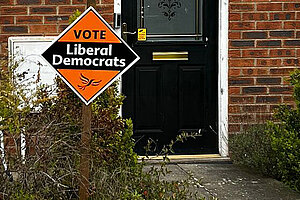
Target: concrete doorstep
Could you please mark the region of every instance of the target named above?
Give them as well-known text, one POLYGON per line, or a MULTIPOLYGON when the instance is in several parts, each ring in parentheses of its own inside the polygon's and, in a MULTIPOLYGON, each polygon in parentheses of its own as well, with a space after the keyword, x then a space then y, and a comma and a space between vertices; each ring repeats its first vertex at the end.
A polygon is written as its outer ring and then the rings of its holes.
MULTIPOLYGON (((300 200, 300 193, 292 190, 280 182, 274 179, 262 176, 261 174, 245 169, 243 169, 231 163, 231 161, 227 158, 222 158, 195 158, 191 159, 189 158, 173 159, 167 167, 172 172, 163 179, 171 181, 187 179, 191 175, 195 182, 199 181, 200 184, 192 184, 191 191, 199 193, 199 197, 204 197, 208 200, 213 199, 224 200, 222 199, 237 200, 300 200)), ((147 165, 146 168, 147 168, 153 165, 158 165, 159 161, 158 159, 153 159, 146 161, 147 165)))

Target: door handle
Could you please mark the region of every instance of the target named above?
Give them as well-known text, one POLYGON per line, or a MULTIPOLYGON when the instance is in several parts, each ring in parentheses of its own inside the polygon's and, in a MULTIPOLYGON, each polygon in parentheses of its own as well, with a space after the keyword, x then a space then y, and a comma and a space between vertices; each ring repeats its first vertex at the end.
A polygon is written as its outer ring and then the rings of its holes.
POLYGON ((127 34, 134 35, 136 34, 136 30, 135 32, 123 32, 123 34, 127 34))
POLYGON ((130 35, 135 35, 136 34, 136 30, 135 32, 129 32, 127 29, 127 23, 122 23, 122 38, 125 39, 123 40, 127 42, 127 38, 128 40, 127 36, 130 35))

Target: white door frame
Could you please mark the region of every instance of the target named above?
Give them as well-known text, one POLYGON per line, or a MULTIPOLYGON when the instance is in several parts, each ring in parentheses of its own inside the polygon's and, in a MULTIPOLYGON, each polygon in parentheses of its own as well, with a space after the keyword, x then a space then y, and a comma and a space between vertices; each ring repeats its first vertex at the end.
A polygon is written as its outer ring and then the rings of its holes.
POLYGON ((219 7, 218 30, 218 86, 218 121, 219 129, 218 127, 219 143, 219 154, 224 157, 228 157, 228 28, 229 20, 228 16, 229 0, 219 0, 219 7))
MULTIPOLYGON (((228 157, 228 0, 219 0, 219 6, 218 8, 219 12, 218 25, 218 98, 218 123, 219 125, 218 130, 218 134, 219 138, 218 139, 219 143, 218 146, 219 150, 219 154, 223 157, 228 157)), ((114 12, 120 14, 121 14, 121 0, 114 0, 114 12)), ((117 33, 121 34, 121 29, 116 29, 117 33)))

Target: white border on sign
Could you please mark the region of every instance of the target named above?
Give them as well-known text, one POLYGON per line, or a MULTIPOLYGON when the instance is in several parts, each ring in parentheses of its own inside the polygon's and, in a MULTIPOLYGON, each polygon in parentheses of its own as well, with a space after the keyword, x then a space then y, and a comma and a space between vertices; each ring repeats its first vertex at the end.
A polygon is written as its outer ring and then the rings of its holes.
POLYGON ((82 96, 55 68, 42 56, 45 61, 51 66, 55 69, 56 72, 59 76, 73 91, 86 105, 88 105, 103 92, 114 82, 119 78, 133 65, 137 62, 140 58, 130 47, 123 39, 119 37, 119 36, 104 19, 93 7, 90 7, 84 11, 76 20, 65 29, 62 33, 57 36, 55 40, 51 43, 45 51, 40 54, 42 54, 51 46, 56 42, 67 32, 80 20, 90 11, 93 11, 108 28, 121 42, 122 43, 127 46, 127 47, 136 57, 136 59, 132 62, 122 71, 116 76, 111 80, 88 101, 85 100, 82 96))

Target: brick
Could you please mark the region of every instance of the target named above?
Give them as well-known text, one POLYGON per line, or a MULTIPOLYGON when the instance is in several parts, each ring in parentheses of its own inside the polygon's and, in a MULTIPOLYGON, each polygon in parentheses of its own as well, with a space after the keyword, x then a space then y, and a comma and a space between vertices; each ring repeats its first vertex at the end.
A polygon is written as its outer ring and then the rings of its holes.
POLYGON ((27 14, 27 8, 25 7, 19 7, 13 6, 15 7, 1 7, 1 15, 14 15, 27 14))
POLYGON ((229 78, 229 85, 231 86, 235 86, 239 85, 237 86, 248 85, 253 85, 254 83, 254 82, 253 78, 229 78))
POLYGON ((270 113, 268 114, 257 114, 256 117, 256 121, 262 123, 269 121, 273 119, 273 115, 270 113))
POLYGON ((229 21, 240 21, 241 19, 241 13, 230 13, 229 16, 229 21))
POLYGON ((296 34, 296 38, 300 38, 300 31, 297 31, 296 34))
POLYGON ((30 10, 30 14, 56 14, 56 7, 53 6, 49 7, 51 6, 44 7, 46 6, 42 6, 40 7, 31 7, 30 10))
POLYGON ((102 16, 113 28, 113 14, 102 14, 102 16))
POLYGON ((295 50, 291 49, 271 49, 270 52, 270 57, 294 57, 295 55, 295 50))
POLYGON ((241 67, 250 66, 254 66, 254 59, 230 59, 229 61, 229 65, 232 67, 241 67))
POLYGON ((299 59, 295 59, 297 58, 293 59, 284 59, 283 61, 283 65, 286 66, 298 66, 299 62, 299 59))
POLYGON ((270 13, 270 20, 294 20, 295 18, 295 12, 287 12, 289 13, 283 12, 279 12, 277 13, 270 13))
POLYGON ((104 4, 114 4, 114 0, 101 0, 101 3, 104 4))
POLYGON ((58 28, 59 33, 60 32, 63 32, 68 26, 69 25, 60 25, 58 28))
POLYGON ((1 25, 6 24, 13 24, 14 22, 14 17, 12 16, 0 16, 0 24, 3 24, 1 25))
POLYGON ((230 105, 229 107, 228 105, 228 112, 231 113, 241 113, 241 107, 239 106, 233 105, 235 106, 230 105))
POLYGON ((284 22, 284 29, 300 29, 300 22, 298 21, 286 21, 288 22, 284 22))
POLYGON ((30 33, 41 33, 45 34, 52 33, 56 33, 57 31, 57 26, 55 25, 31 25, 30 28, 30 33))
POLYGON ((257 96, 256 99, 256 103, 281 103, 281 97, 279 96, 257 96))
POLYGON ((48 5, 65 5, 70 4, 70 0, 45 0, 47 6, 48 5))
POLYGON ((114 6, 112 5, 98 5, 97 7, 96 5, 96 10, 103 15, 104 14, 110 13, 108 14, 110 14, 114 12, 114 6))
POLYGON ((255 116, 251 113, 252 114, 245 113, 247 114, 235 115, 229 115, 229 122, 234 123, 244 123, 255 122, 255 116))
POLYGON ((295 101, 293 97, 291 96, 284 96, 283 99, 283 103, 295 103, 295 101))
POLYGON ((242 93, 245 94, 262 94, 267 92, 267 88, 265 87, 246 87, 242 88, 242 93))
POLYGON ((243 13, 242 16, 242 20, 253 20, 257 21, 262 20, 268 20, 268 14, 266 13, 243 13))
POLYGON ((296 19, 299 20, 300 18, 300 12, 297 12, 296 15, 296 19))
POLYGON ((235 95, 240 94, 240 87, 229 87, 229 95, 235 95))
POLYGON ((231 12, 234 11, 236 12, 241 11, 245 12, 249 11, 253 11, 254 9, 254 4, 230 4, 229 8, 231 12))
POLYGON ((229 50, 229 58, 236 58, 241 57, 241 51, 239 50, 229 50))
POLYGON ((255 6, 257 6, 257 10, 260 11, 282 11, 282 3, 259 3, 255 6))
POLYGON ((242 34, 242 38, 245 39, 266 39, 268 37, 267 32, 243 32, 242 34))
POLYGON ((291 47, 300 47, 300 40, 285 40, 284 42, 284 46, 291 47))
POLYGON ((27 24, 42 23, 43 21, 43 17, 41 16, 17 16, 16 19, 17 24, 27 24))
POLYGON ((238 48, 247 47, 254 47, 254 41, 244 40, 240 40, 242 41, 231 41, 231 46, 234 47, 240 47, 238 48))
POLYGON ((292 94, 293 90, 293 88, 291 87, 270 87, 269 90, 270 93, 286 94, 292 94))
POLYGON ((45 24, 51 24, 56 23, 54 24, 61 23, 68 23, 69 17, 70 16, 46 16, 44 17, 45 21, 45 24))
POLYGON ((284 3, 284 7, 283 5, 284 10, 291 11, 300 11, 300 3, 284 3))
POLYGON ((231 39, 241 39, 241 32, 234 32, 230 31, 228 36, 230 40, 231 39))
POLYGON ((1 34, 0 41, 2 44, 7 43, 8 39, 10 36, 11 35, 2 35, 1 34))
POLYGON ((280 47, 281 45, 281 41, 279 40, 263 40, 261 41, 257 41, 257 46, 262 47, 280 47))
POLYGON ((239 69, 229 69, 228 73, 229 71, 229 74, 230 78, 232 76, 240 76, 240 74, 241 70, 239 69))
POLYGON ((243 50, 242 53, 242 57, 245 58, 257 58, 268 57, 268 50, 254 50, 250 49, 252 50, 243 50))
POLYGON ((41 0, 17 0, 17 4, 20 5, 36 5, 41 4, 41 0))
POLYGON ((269 77, 267 78, 257 78, 256 80, 256 84, 259 85, 280 85, 281 83, 281 78, 275 78, 269 77))
POLYGON ((270 74, 275 75, 289 75, 293 70, 294 72, 294 68, 272 68, 274 69, 270 69, 270 74))
POLYGON ((88 0, 73 0, 72 3, 73 4, 84 4, 85 5, 87 1, 88 0))
POLYGON ((258 59, 257 62, 257 66, 281 66, 281 59, 258 59))
POLYGON ((248 76, 263 76, 268 74, 268 70, 267 69, 259 68, 252 68, 248 69, 244 69, 242 70, 242 74, 248 76))
POLYGON ((2 26, 2 33, 28 33, 28 27, 26 26, 2 26))
POLYGON ((294 37, 295 33, 294 31, 270 31, 270 35, 271 37, 280 38, 290 38, 294 37))
POLYGON ((77 9, 82 12, 85 10, 85 6, 79 6, 75 5, 77 6, 59 6, 59 14, 73 14, 77 9))
POLYGON ((241 130, 241 126, 238 124, 229 124, 228 126, 228 130, 230 133, 234 133, 242 131, 241 130))
POLYGON ((243 107, 242 105, 242 110, 243 112, 252 113, 256 113, 269 112, 268 106, 266 105, 244 105, 243 107))
POLYGON ((282 29, 282 23, 280 22, 257 22, 256 27, 257 29, 262 30, 269 30, 282 29))
POLYGON ((255 29, 255 23, 253 22, 230 22, 229 25, 229 29, 232 30, 251 30, 255 29))
POLYGON ((12 0, 0 0, 0 5, 6 6, 9 5, 13 5, 14 3, 14 1, 12 0))

